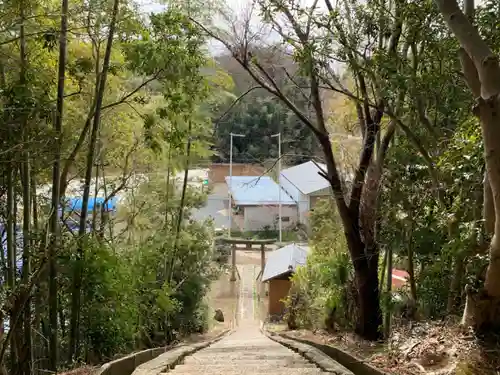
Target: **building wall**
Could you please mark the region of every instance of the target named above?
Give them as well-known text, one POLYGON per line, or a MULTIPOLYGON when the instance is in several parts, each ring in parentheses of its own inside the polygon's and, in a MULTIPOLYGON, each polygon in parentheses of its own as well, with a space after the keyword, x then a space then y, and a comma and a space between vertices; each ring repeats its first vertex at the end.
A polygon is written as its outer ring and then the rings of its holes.
POLYGON ((311 193, 310 192, 309 196, 322 196, 322 197, 326 196, 330 196, 332 195, 332 191, 330 187, 328 187, 311 193))
MULTIPOLYGON (((279 212, 279 206, 243 206, 244 218, 243 231, 257 231, 262 230, 263 227, 268 226, 272 228, 277 227, 279 212)), ((297 213, 297 207, 289 205, 282 205, 282 228, 284 229, 295 226, 298 220, 297 213), (288 221, 285 220, 289 217, 288 221)))
POLYGON ((291 282, 287 279, 287 280, 274 279, 269 281, 268 311, 268 315, 272 316, 276 315, 280 316, 284 314, 285 307, 282 301, 284 299, 287 297, 291 286, 291 282))
POLYGON ((308 215, 310 208, 310 203, 309 196, 306 195, 300 192, 298 204, 299 216, 300 223, 301 223, 307 226, 308 224, 308 215))
POLYGON ((305 195, 294 185, 287 179, 283 176, 280 176, 280 183, 282 187, 288 194, 297 204, 297 209, 298 221, 303 224, 307 225, 307 213, 309 210, 309 197, 305 195))
MULTIPOLYGON (((265 174, 265 168, 262 166, 254 164, 237 164, 233 163, 232 168, 232 176, 259 176, 265 174)), ((230 175, 230 169, 228 163, 224 163, 218 164, 215 163, 210 165, 209 170, 209 179, 210 183, 225 183, 225 177, 230 175)))
POLYGON ((294 201, 298 203, 301 194, 299 190, 287 179, 285 177, 280 175, 280 179, 279 182, 281 186, 294 201))

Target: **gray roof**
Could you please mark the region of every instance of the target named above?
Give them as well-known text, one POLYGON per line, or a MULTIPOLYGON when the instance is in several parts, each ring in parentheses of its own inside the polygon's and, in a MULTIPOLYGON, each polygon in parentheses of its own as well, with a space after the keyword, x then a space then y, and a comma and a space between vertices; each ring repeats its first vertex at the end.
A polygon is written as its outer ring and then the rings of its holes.
POLYGON ((268 176, 233 176, 231 177, 227 176, 225 178, 235 204, 241 206, 278 205, 281 198, 281 205, 296 205, 295 201, 270 177, 268 176), (281 196, 279 192, 281 188, 281 196))
MULTIPOLYGON (((319 175, 320 170, 314 162, 311 161, 286 169, 281 172, 281 175, 289 181, 300 191, 304 194, 308 194, 330 187, 329 182, 323 177, 319 175)), ((317 163, 324 171, 328 170, 325 164, 317 163)))
POLYGON ((295 244, 290 244, 274 251, 270 253, 266 262, 262 277, 262 281, 267 281, 282 275, 296 270, 297 266, 301 266, 306 264, 306 260, 309 249, 309 246, 300 246, 294 243, 295 244))

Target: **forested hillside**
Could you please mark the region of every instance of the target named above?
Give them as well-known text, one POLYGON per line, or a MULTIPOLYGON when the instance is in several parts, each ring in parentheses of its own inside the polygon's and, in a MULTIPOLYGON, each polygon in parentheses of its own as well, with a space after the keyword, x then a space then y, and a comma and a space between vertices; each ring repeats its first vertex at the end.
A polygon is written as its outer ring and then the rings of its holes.
MULTIPOLYGON (((320 157, 318 145, 311 132, 301 126, 298 117, 279 101, 272 97, 268 92, 254 84, 250 75, 236 63, 230 55, 220 55, 215 58, 217 65, 230 76, 234 84, 230 97, 221 105, 214 119, 214 149, 217 150, 214 161, 229 162, 230 133, 243 134, 244 138, 234 138, 233 162, 256 163, 264 163, 270 160, 275 160, 278 156, 278 138, 271 138, 272 134, 282 133, 282 161, 287 165, 294 165, 309 160, 313 157, 320 157), (234 100, 241 96, 240 100, 229 110, 234 100)), ((270 73, 280 82, 285 83, 288 74, 296 76, 297 81, 302 79, 297 71, 297 64, 277 46, 262 49, 256 52, 271 68, 270 73)), ((294 93, 294 87, 289 85, 286 90, 299 101, 301 110, 309 111, 308 99, 301 97, 299 93, 294 93)))

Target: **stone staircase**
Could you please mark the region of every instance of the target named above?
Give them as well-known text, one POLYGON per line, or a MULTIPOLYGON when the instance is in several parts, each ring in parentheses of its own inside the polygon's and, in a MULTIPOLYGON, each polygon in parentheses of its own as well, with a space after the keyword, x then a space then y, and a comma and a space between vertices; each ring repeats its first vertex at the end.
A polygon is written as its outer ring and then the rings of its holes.
POLYGON ((133 375, 287 375, 353 374, 351 372, 342 370, 325 371, 299 354, 269 338, 261 332, 256 301, 256 279, 260 267, 253 265, 240 265, 238 270, 241 277, 240 282, 238 325, 232 333, 204 348, 189 355, 183 359, 172 368, 162 361, 161 356, 135 370, 133 375))
POLYGON ((183 362, 167 373, 177 375, 251 375, 310 375, 325 374, 320 369, 299 355, 267 337, 260 332, 258 325, 241 326, 232 334, 206 348, 186 357, 183 362))
POLYGON ((256 280, 260 267, 252 265, 239 265, 238 270, 241 277, 240 284, 240 293, 238 326, 233 333, 217 342, 187 357, 179 364, 167 372, 170 375, 312 375, 325 374, 317 366, 309 362, 300 355, 265 336, 260 329, 255 300, 256 290, 256 280))

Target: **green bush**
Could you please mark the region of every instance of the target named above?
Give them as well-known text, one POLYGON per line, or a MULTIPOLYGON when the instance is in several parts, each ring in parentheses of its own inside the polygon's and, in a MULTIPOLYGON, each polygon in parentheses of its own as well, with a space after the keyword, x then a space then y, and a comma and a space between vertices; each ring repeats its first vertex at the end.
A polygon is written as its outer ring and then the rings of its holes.
POLYGON ((323 200, 316 206, 311 216, 311 225, 313 233, 310 243, 312 247, 312 252, 309 256, 306 265, 298 269, 293 276, 290 294, 285 303, 287 310, 286 318, 291 328, 301 327, 334 329, 336 325, 341 328, 352 328, 351 324, 355 321, 356 308, 352 266, 348 254, 344 236, 333 203, 329 200, 323 200))
MULTIPOLYGON (((161 195, 157 190, 165 186, 160 184, 145 184, 135 198, 144 200, 143 210, 139 213, 129 212, 130 215, 136 215, 137 227, 129 229, 137 234, 132 242, 123 237, 110 242, 88 235, 82 243, 83 247, 81 298, 78 351, 81 359, 88 363, 101 363, 121 354, 125 354, 135 350, 168 344, 185 335, 202 332, 208 328, 208 308, 205 302, 205 297, 212 281, 218 276, 220 267, 214 265, 213 226, 208 223, 200 223, 190 220, 189 208, 197 206, 201 198, 194 192, 188 192, 185 211, 180 231, 176 236, 176 226, 164 224, 162 210, 169 209, 168 216, 170 223, 175 222, 178 206, 167 207, 155 205, 150 201, 161 195)), ((60 266, 59 283, 60 321, 69 323, 72 310, 71 297, 74 291, 73 278, 77 264, 77 240, 68 234, 64 239, 58 262, 60 266)), ((69 343, 69 327, 61 323, 61 358, 67 358, 69 343)))

